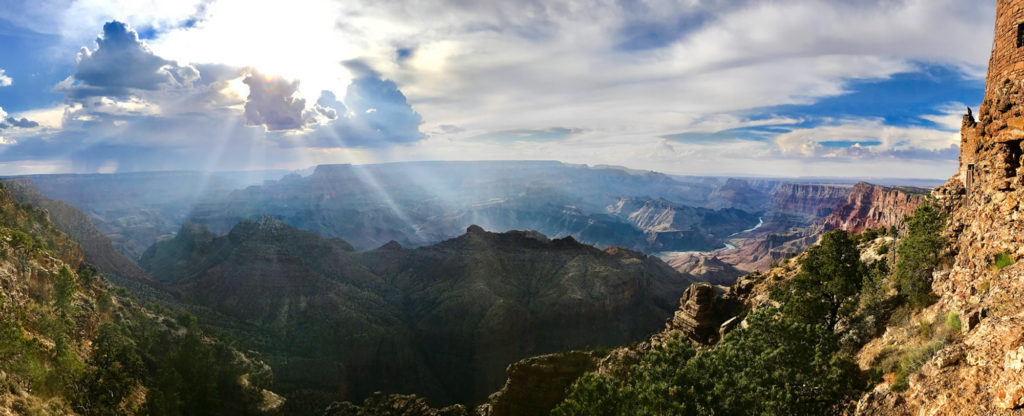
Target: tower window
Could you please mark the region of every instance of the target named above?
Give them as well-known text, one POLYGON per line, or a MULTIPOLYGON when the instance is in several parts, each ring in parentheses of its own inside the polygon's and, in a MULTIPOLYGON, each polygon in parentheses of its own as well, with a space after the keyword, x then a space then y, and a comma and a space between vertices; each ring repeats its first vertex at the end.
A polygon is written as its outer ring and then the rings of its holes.
POLYGON ((1019 23, 1017 27, 1017 48, 1024 47, 1024 23, 1019 23))

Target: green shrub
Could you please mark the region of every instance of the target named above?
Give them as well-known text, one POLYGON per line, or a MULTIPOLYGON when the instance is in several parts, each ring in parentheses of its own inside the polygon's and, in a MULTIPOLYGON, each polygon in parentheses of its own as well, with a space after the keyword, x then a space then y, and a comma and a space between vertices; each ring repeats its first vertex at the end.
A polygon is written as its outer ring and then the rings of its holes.
POLYGON ((947 313, 946 320, 947 326, 951 329, 955 331, 960 331, 962 327, 962 323, 958 315, 954 312, 947 313))
POLYGON ((933 299, 931 288, 933 273, 939 264, 946 242, 941 234, 945 228, 947 220, 937 203, 929 199, 916 210, 913 216, 907 218, 908 234, 901 240, 897 250, 898 259, 896 264, 895 279, 898 284, 900 295, 907 299, 913 307, 921 308, 931 303, 933 299))
POLYGON ((992 266, 997 270, 1001 270, 1015 263, 1009 252, 1004 252, 997 254, 994 259, 992 266))
POLYGON ((830 415, 842 413, 842 404, 855 396, 858 390, 856 365, 840 351, 838 335, 823 325, 810 325, 790 320, 774 309, 755 313, 748 318, 749 327, 730 332, 716 348, 697 352, 685 340, 675 339, 662 349, 652 351, 637 364, 630 367, 628 379, 620 380, 593 374, 583 377, 570 388, 566 400, 551 413, 559 416, 576 415, 753 414, 781 415, 798 414, 830 415))
POLYGON ((917 372, 931 357, 945 346, 945 342, 940 340, 934 340, 906 350, 901 356, 899 362, 899 367, 896 372, 896 376, 894 381, 890 388, 894 391, 898 392, 905 391, 909 386, 908 379, 909 375, 917 372))
POLYGON ((77 286, 74 277, 68 268, 65 266, 59 270, 55 286, 55 306, 60 310, 64 312, 68 311, 71 305, 77 286))
POLYGON ((783 312, 786 316, 808 324, 822 323, 829 328, 834 329, 840 320, 850 316, 857 308, 859 299, 858 295, 868 272, 867 267, 860 259, 860 252, 854 240, 845 231, 837 230, 824 234, 819 244, 810 248, 800 262, 801 272, 786 285, 775 290, 771 297, 781 303, 783 312))
POLYGON ((105 290, 99 297, 97 301, 97 307, 100 312, 105 313, 110 312, 113 306, 112 297, 109 291, 105 290))
POLYGON ((881 256, 889 253, 891 249, 891 247, 889 243, 882 243, 876 250, 876 254, 881 256))
POLYGON ((923 320, 918 322, 918 334, 921 338, 926 339, 930 339, 934 336, 934 331, 932 323, 923 320))

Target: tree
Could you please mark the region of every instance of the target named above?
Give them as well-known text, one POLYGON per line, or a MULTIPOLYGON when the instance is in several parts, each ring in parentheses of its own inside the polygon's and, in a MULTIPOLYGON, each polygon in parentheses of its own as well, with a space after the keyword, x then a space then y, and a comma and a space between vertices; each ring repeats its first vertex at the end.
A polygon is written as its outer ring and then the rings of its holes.
POLYGON ((104 323, 99 329, 95 343, 95 350, 89 361, 91 368, 86 376, 87 394, 77 400, 76 410, 83 414, 111 415, 118 414, 120 404, 140 382, 144 375, 145 368, 134 343, 118 325, 111 323, 104 323))
POLYGON ((789 283, 775 292, 772 297, 783 303, 783 314, 802 322, 811 324, 820 323, 833 330, 841 319, 850 315, 857 309, 857 295, 863 284, 868 269, 860 259, 860 252, 854 239, 843 230, 835 230, 824 234, 819 244, 808 249, 807 254, 800 262, 801 270, 789 283))
POLYGON ((63 312, 67 312, 69 309, 75 293, 77 289, 75 278, 67 267, 63 266, 58 273, 55 285, 55 306, 63 312))
POLYGON ((931 287, 933 273, 939 264, 946 242, 942 235, 947 223, 947 218, 935 201, 928 199, 906 221, 908 229, 906 237, 901 240, 897 249, 898 258, 895 269, 895 279, 897 283, 900 295, 906 298, 914 307, 923 307, 928 305, 932 299, 931 287))
POLYGON ((608 376, 591 373, 584 376, 571 386, 565 400, 551 413, 558 416, 589 415, 841 415, 844 404, 858 392, 856 365, 841 350, 838 335, 821 324, 806 324, 789 319, 773 308, 750 315, 748 328, 731 331, 715 349, 697 352, 686 340, 678 338, 649 353, 638 363, 630 367, 627 377, 621 380, 608 376))

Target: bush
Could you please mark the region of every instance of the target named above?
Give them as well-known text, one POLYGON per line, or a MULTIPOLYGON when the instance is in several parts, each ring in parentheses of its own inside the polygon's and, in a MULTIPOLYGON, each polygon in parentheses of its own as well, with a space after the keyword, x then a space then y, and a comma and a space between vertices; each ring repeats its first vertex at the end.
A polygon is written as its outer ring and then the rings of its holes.
POLYGON ((715 414, 806 414, 825 415, 842 413, 842 404, 858 392, 856 365, 840 351, 838 335, 822 325, 810 325, 787 319, 775 309, 755 313, 749 317, 747 328, 734 330, 715 349, 697 352, 684 340, 676 339, 661 350, 652 351, 639 363, 631 367, 626 381, 593 374, 583 377, 571 387, 565 401, 553 411, 552 415, 610 415, 715 414))
POLYGON ((933 298, 931 290, 932 274, 939 264, 946 242, 941 234, 946 225, 946 217, 940 210, 939 206, 932 200, 926 200, 907 221, 908 231, 906 237, 901 240, 897 250, 898 259, 896 264, 895 277, 901 295, 914 307, 920 308, 929 305, 933 298))
POLYGON ((60 269, 56 279, 55 290, 55 306, 60 310, 64 312, 68 312, 75 293, 77 289, 77 286, 74 277, 68 268, 65 266, 60 269))
POLYGON ((894 381, 890 387, 893 391, 899 392, 904 391, 909 387, 908 379, 909 375, 917 372, 931 357, 945 346, 945 342, 941 340, 934 340, 909 349, 902 354, 899 360, 899 367, 896 371, 896 376, 894 381))
POLYGON ((886 243, 882 243, 878 248, 877 247, 876 254, 881 256, 884 255, 888 254, 890 252, 891 248, 890 244, 886 243))
POLYGON ((962 323, 958 315, 954 312, 947 313, 946 320, 947 326, 951 329, 955 331, 960 331, 962 327, 962 323))
POLYGON ((993 267, 997 270, 1001 270, 1015 263, 1009 252, 1003 252, 996 255, 993 262, 993 267))

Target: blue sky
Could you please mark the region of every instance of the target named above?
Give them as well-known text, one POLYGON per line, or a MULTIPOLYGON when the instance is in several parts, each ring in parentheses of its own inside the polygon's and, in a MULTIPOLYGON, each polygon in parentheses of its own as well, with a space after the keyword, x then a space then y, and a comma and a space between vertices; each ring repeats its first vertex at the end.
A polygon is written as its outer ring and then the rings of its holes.
POLYGON ((484 2, 441 0, 406 2, 296 0, 283 9, 278 2, 231 0, 128 1, 76 0, 0 0, 0 174, 188 169, 221 170, 304 167, 321 163, 368 163, 415 160, 555 159, 573 163, 610 164, 682 174, 946 178, 955 172, 959 122, 968 105, 976 110, 983 94, 984 71, 991 44, 995 1, 920 0, 627 0, 484 2))

